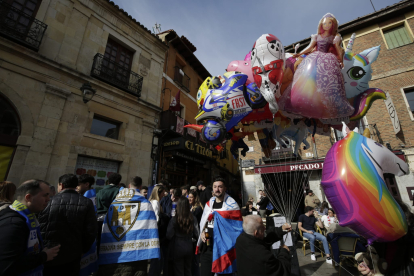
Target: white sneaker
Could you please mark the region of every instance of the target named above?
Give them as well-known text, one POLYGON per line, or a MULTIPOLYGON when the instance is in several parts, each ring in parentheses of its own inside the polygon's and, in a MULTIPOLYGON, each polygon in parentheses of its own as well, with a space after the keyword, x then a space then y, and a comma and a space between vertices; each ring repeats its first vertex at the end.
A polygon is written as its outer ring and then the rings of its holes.
POLYGON ((312 261, 316 261, 316 259, 315 254, 311 254, 311 259, 312 261))
POLYGON ((330 264, 331 266, 332 264, 332 259, 330 258, 331 259, 326 259, 326 263, 330 264))

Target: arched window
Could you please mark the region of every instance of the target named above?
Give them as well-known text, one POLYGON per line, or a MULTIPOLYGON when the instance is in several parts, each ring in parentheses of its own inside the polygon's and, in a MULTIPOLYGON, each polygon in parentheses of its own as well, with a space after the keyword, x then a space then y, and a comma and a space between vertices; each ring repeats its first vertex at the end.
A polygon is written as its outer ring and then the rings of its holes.
POLYGON ((19 117, 17 113, 14 108, 6 98, 0 96, 0 181, 4 181, 6 179, 13 157, 16 147, 16 143, 21 131, 21 126, 19 117))

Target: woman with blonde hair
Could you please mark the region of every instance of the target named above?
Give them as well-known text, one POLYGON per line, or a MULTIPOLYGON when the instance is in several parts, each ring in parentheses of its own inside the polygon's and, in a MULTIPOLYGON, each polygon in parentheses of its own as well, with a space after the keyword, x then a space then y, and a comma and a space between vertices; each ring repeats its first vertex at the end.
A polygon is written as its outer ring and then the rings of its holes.
POLYGON ((190 191, 189 194, 188 198, 191 209, 190 207, 191 214, 192 213, 197 219, 198 224, 200 222, 203 211, 203 207, 198 196, 197 192, 193 191, 190 191))
MULTIPOLYGON (((160 201, 165 195, 166 188, 161 184, 156 184, 150 195, 149 200, 151 203, 156 216, 158 227, 160 246, 161 254, 160 259, 151 259, 150 264, 150 268, 148 274, 150 276, 160 276, 163 269, 166 256, 167 248, 167 244, 165 243, 166 239, 166 234, 169 221, 168 217, 164 214, 160 205, 160 201)), ((166 275, 166 272, 163 273, 166 275)))
POLYGON ((149 199, 149 200, 151 203, 155 213, 156 214, 157 222, 159 221, 159 214, 162 210, 160 203, 161 200, 164 196, 165 188, 163 185, 157 184, 154 188, 149 199))
POLYGON ((16 187, 15 184, 9 181, 2 181, 4 182, 0 182, 0 211, 6 208, 13 203, 13 199, 16 191, 16 187))

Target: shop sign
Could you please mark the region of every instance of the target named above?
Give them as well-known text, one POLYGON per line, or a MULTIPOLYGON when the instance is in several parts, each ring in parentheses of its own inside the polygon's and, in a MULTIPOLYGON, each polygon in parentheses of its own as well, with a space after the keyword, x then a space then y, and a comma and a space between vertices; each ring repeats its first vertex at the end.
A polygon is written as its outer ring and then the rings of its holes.
POLYGON ((292 164, 294 163, 288 164, 270 166, 256 167, 255 168, 255 173, 258 174, 276 173, 285 172, 298 171, 319 170, 323 169, 323 161, 314 163, 292 164))
POLYGON ((396 110, 392 100, 389 93, 387 91, 386 93, 386 100, 384 100, 385 104, 391 120, 395 134, 396 134, 401 131, 400 122, 398 118, 396 110))
POLYGON ((208 148, 201 145, 185 139, 181 137, 179 138, 178 138, 166 141, 163 143, 164 149, 165 151, 176 150, 182 150, 186 152, 188 152, 210 158, 213 158, 213 152, 209 149, 208 148))
POLYGON ((178 151, 177 150, 174 154, 175 156, 182 157, 182 158, 190 160, 198 163, 202 164, 206 163, 204 161, 192 156, 186 154, 178 151))

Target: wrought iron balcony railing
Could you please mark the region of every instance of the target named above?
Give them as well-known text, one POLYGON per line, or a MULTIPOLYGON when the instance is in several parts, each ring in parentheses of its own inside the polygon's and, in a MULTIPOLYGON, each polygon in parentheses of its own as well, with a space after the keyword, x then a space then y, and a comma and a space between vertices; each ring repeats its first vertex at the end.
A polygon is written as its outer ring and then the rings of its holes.
POLYGON ((190 79, 182 70, 182 69, 177 66, 175 66, 174 69, 174 81, 188 92, 190 91, 189 84, 190 86, 190 79))
POLYGON ((34 16, 28 14, 19 9, 8 4, 4 0, 0 2, 0 35, 5 37, 13 41, 31 49, 35 51, 38 51, 44 34, 47 28, 46 24, 34 18, 34 16))
POLYGON ((119 64, 105 57, 101 54, 95 54, 93 65, 91 71, 91 76, 92 76, 125 91, 138 97, 140 97, 142 88, 143 81, 143 77, 119 64))

